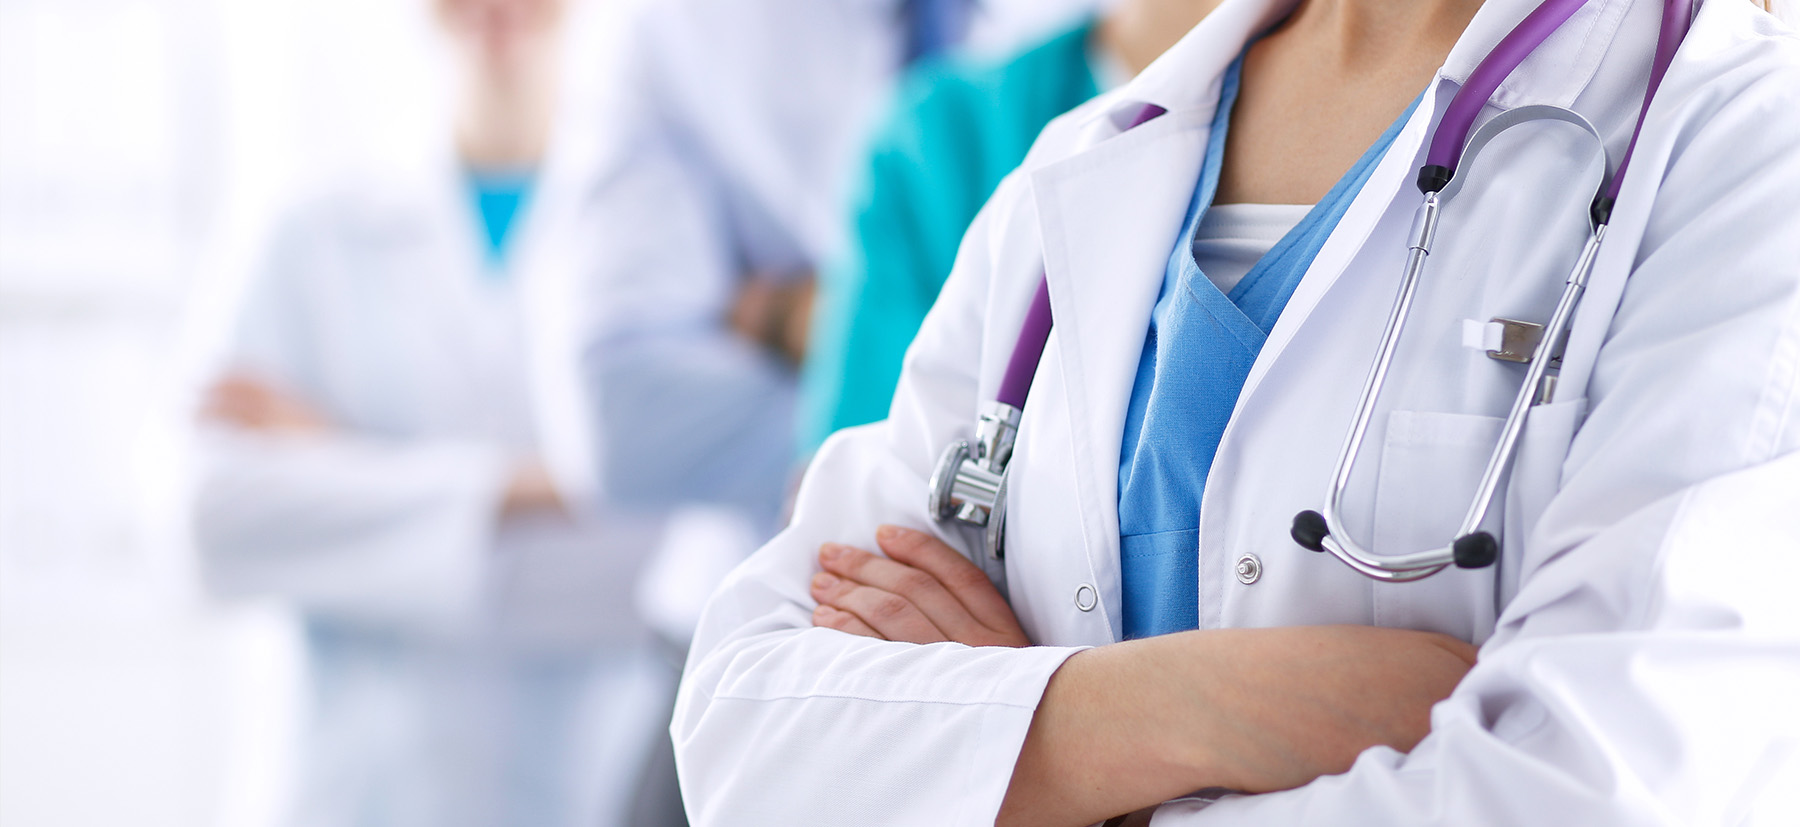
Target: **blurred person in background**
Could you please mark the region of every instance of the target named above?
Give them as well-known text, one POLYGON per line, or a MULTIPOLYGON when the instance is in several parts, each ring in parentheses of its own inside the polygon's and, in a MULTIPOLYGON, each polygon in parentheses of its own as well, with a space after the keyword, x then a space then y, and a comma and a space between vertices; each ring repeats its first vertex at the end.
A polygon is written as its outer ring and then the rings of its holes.
POLYGON ((658 543, 661 523, 652 516, 594 507, 577 474, 552 474, 553 460, 585 453, 567 442, 577 403, 541 322, 553 270, 573 261, 565 182, 551 144, 566 7, 560 0, 435 0, 432 10, 458 70, 453 120, 415 166, 343 176, 284 214, 259 260, 222 370, 204 404, 193 520, 205 575, 217 593, 282 599, 303 617, 312 694, 295 823, 311 826, 621 825, 673 690, 650 653, 631 600, 642 557, 658 543))
POLYGON ((821 272, 801 382, 799 447, 809 455, 835 430, 885 419, 900 372, 902 358, 948 275, 964 233, 1002 178, 1021 162, 1040 131, 1052 118, 1131 78, 1191 29, 1219 0, 1119 0, 1096 17, 1085 17, 1012 55, 950 57, 924 62, 907 73, 889 111, 860 163, 844 248, 821 272))
POLYGON ((628 26, 601 122, 603 130, 582 221, 596 255, 587 258, 576 300, 582 367, 600 427, 595 441, 602 490, 639 506, 683 508, 672 542, 663 547, 641 606, 677 649, 684 649, 705 598, 719 578, 775 529, 793 468, 795 368, 805 349, 814 270, 838 246, 845 182, 874 118, 904 67, 952 49, 1000 50, 1065 22, 1099 0, 641 0, 628 26), (700 514, 712 529, 689 531, 689 514, 700 514))

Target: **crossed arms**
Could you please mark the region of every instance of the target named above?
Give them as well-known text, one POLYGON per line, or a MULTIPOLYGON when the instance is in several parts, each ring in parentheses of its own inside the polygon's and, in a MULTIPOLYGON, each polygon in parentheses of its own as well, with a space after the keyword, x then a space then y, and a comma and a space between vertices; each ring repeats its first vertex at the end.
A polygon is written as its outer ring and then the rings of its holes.
MULTIPOLYGON (((1407 752, 1427 733, 1431 705, 1447 696, 1476 660, 1473 646, 1445 635, 1371 627, 1332 626, 1194 631, 1077 652, 1055 672, 1034 715, 1000 811, 1000 825, 1084 825, 1145 808, 1198 789, 1219 787, 1258 793, 1300 786, 1319 776, 1346 771, 1364 749, 1382 744, 1407 752)), ((862 636, 921 644, 952 641, 972 646, 1028 646, 1013 612, 979 569, 931 535, 886 525, 875 536, 886 557, 838 544, 825 544, 818 553, 822 571, 811 582, 815 624, 862 636)))

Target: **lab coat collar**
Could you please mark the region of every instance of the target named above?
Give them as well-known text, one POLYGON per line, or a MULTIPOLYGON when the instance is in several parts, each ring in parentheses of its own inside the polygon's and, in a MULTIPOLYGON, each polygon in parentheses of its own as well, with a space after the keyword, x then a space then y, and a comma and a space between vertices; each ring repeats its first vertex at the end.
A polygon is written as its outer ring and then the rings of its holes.
MULTIPOLYGON (((1300 0, 1226 0, 1173 47, 1118 92, 1111 104, 1098 109, 1092 117, 1105 118, 1116 132, 1129 129, 1148 105, 1165 111, 1210 110, 1216 103, 1223 71, 1254 37, 1278 24, 1299 5, 1300 0), (1212 79, 1198 84, 1196 78, 1212 79)), ((1525 61, 1492 98, 1503 109, 1534 102, 1568 107, 1593 78, 1633 0, 1591 0, 1525 61)), ((1486 0, 1452 49, 1438 76, 1460 84, 1465 81, 1485 56, 1538 4, 1537 0, 1486 0)))

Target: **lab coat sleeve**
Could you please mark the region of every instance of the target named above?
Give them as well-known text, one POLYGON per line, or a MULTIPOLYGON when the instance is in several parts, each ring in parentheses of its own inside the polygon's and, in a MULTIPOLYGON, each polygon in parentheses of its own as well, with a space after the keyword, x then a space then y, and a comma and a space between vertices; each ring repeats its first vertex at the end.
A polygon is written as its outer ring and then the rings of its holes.
POLYGON ((594 420, 598 488, 616 504, 651 508, 701 503, 739 508, 772 525, 786 492, 792 461, 794 386, 793 372, 760 348, 734 335, 724 322, 743 275, 742 253, 723 207, 734 179, 699 147, 672 102, 682 98, 668 88, 670 39, 677 36, 652 12, 637 20, 606 103, 599 149, 592 155, 591 187, 580 208, 592 251, 576 293, 579 356, 594 420))
MULTIPOLYGON (((196 434, 191 500, 192 528, 204 581, 221 596, 280 598, 312 614, 365 621, 438 626, 466 621, 480 603, 501 493, 511 473, 511 458, 496 446, 460 441, 377 439, 341 432, 315 437, 261 435, 204 423, 196 434)), ((309 277, 330 253, 326 222, 303 214, 287 221, 273 237, 245 295, 223 363, 226 371, 242 372, 294 394, 339 422, 355 401, 335 397, 320 372, 319 337, 341 332, 343 308, 316 300, 309 277)))
POLYGON ((199 480, 194 494, 195 536, 209 587, 221 595, 278 597, 312 615, 375 623, 451 628, 471 620, 482 605, 500 495, 511 467, 500 451, 484 445, 443 442, 394 443, 346 437, 306 438, 261 436, 211 429, 200 437, 199 480))
MULTIPOLYGON (((1641 242, 1619 264, 1633 267, 1588 386, 1589 413, 1563 465, 1562 485, 1525 541, 1520 588, 1455 694, 1433 709, 1431 734, 1407 756, 1382 747, 1365 752, 1349 772, 1276 794, 1165 805, 1154 822, 1159 827, 1229 825, 1789 824, 1800 807, 1800 581, 1800 546, 1792 516, 1800 498, 1800 214, 1790 209, 1800 166, 1800 72, 1788 71, 1728 97, 1669 82, 1658 104, 1703 109, 1675 139, 1641 242)), ((1654 178, 1659 141, 1646 139, 1637 185, 1626 187, 1620 210, 1654 178)), ((1787 51, 1786 67, 1800 66, 1791 37, 1762 44, 1787 51)), ((1711 67, 1714 78, 1747 68, 1741 63, 1711 67)))
POLYGON ((793 523, 730 576, 710 601, 693 644, 672 727, 685 800, 695 825, 992 825, 1038 701, 1050 676, 1076 648, 973 648, 951 643, 918 645, 877 640, 811 627, 810 579, 818 570, 815 551, 825 541, 847 542, 874 551, 874 529, 884 522, 935 530, 923 511, 926 478, 937 450, 975 409, 976 378, 967 355, 978 352, 987 262, 984 224, 978 219, 944 293, 910 352, 889 421, 842 431, 826 442, 802 486, 793 523))

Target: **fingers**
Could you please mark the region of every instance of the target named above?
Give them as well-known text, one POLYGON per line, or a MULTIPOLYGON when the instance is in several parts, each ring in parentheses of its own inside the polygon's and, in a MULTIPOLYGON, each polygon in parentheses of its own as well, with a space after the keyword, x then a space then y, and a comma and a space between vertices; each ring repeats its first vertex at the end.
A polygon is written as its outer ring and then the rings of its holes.
POLYGON ((891 525, 883 525, 877 531, 877 543, 892 559, 925 572, 941 583, 976 620, 988 629, 1010 636, 1016 636, 1020 642, 1012 645, 1028 645, 1013 612, 983 571, 958 552, 932 535, 891 525))
POLYGON ((266 389, 252 381, 238 377, 228 377, 215 385, 208 392, 201 411, 205 417, 241 427, 253 428, 264 425, 269 418, 270 399, 266 389))
POLYGON ((920 643, 949 640, 972 646, 1030 646, 1010 607, 988 581, 985 574, 955 550, 928 534, 884 525, 876 537, 890 556, 886 557, 837 544, 827 544, 820 549, 821 572, 812 585, 812 595, 821 604, 850 614, 882 638, 920 643))
POLYGON ((825 572, 814 576, 810 589, 819 603, 853 615, 880 637, 890 640, 917 643, 941 642, 952 639, 932 623, 920 609, 910 601, 898 595, 825 572))
POLYGON ((888 558, 839 544, 826 544, 820 551, 821 566, 829 573, 903 598, 919 610, 948 639, 973 645, 986 645, 993 633, 982 624, 931 574, 888 558))
POLYGON ((827 605, 822 604, 813 611, 813 626, 834 629, 856 635, 884 640, 883 636, 854 615, 827 605))
POLYGON ((203 417, 245 429, 269 432, 302 434, 323 432, 330 429, 329 421, 305 402, 257 379, 241 375, 231 375, 222 379, 209 390, 201 412, 203 417))

